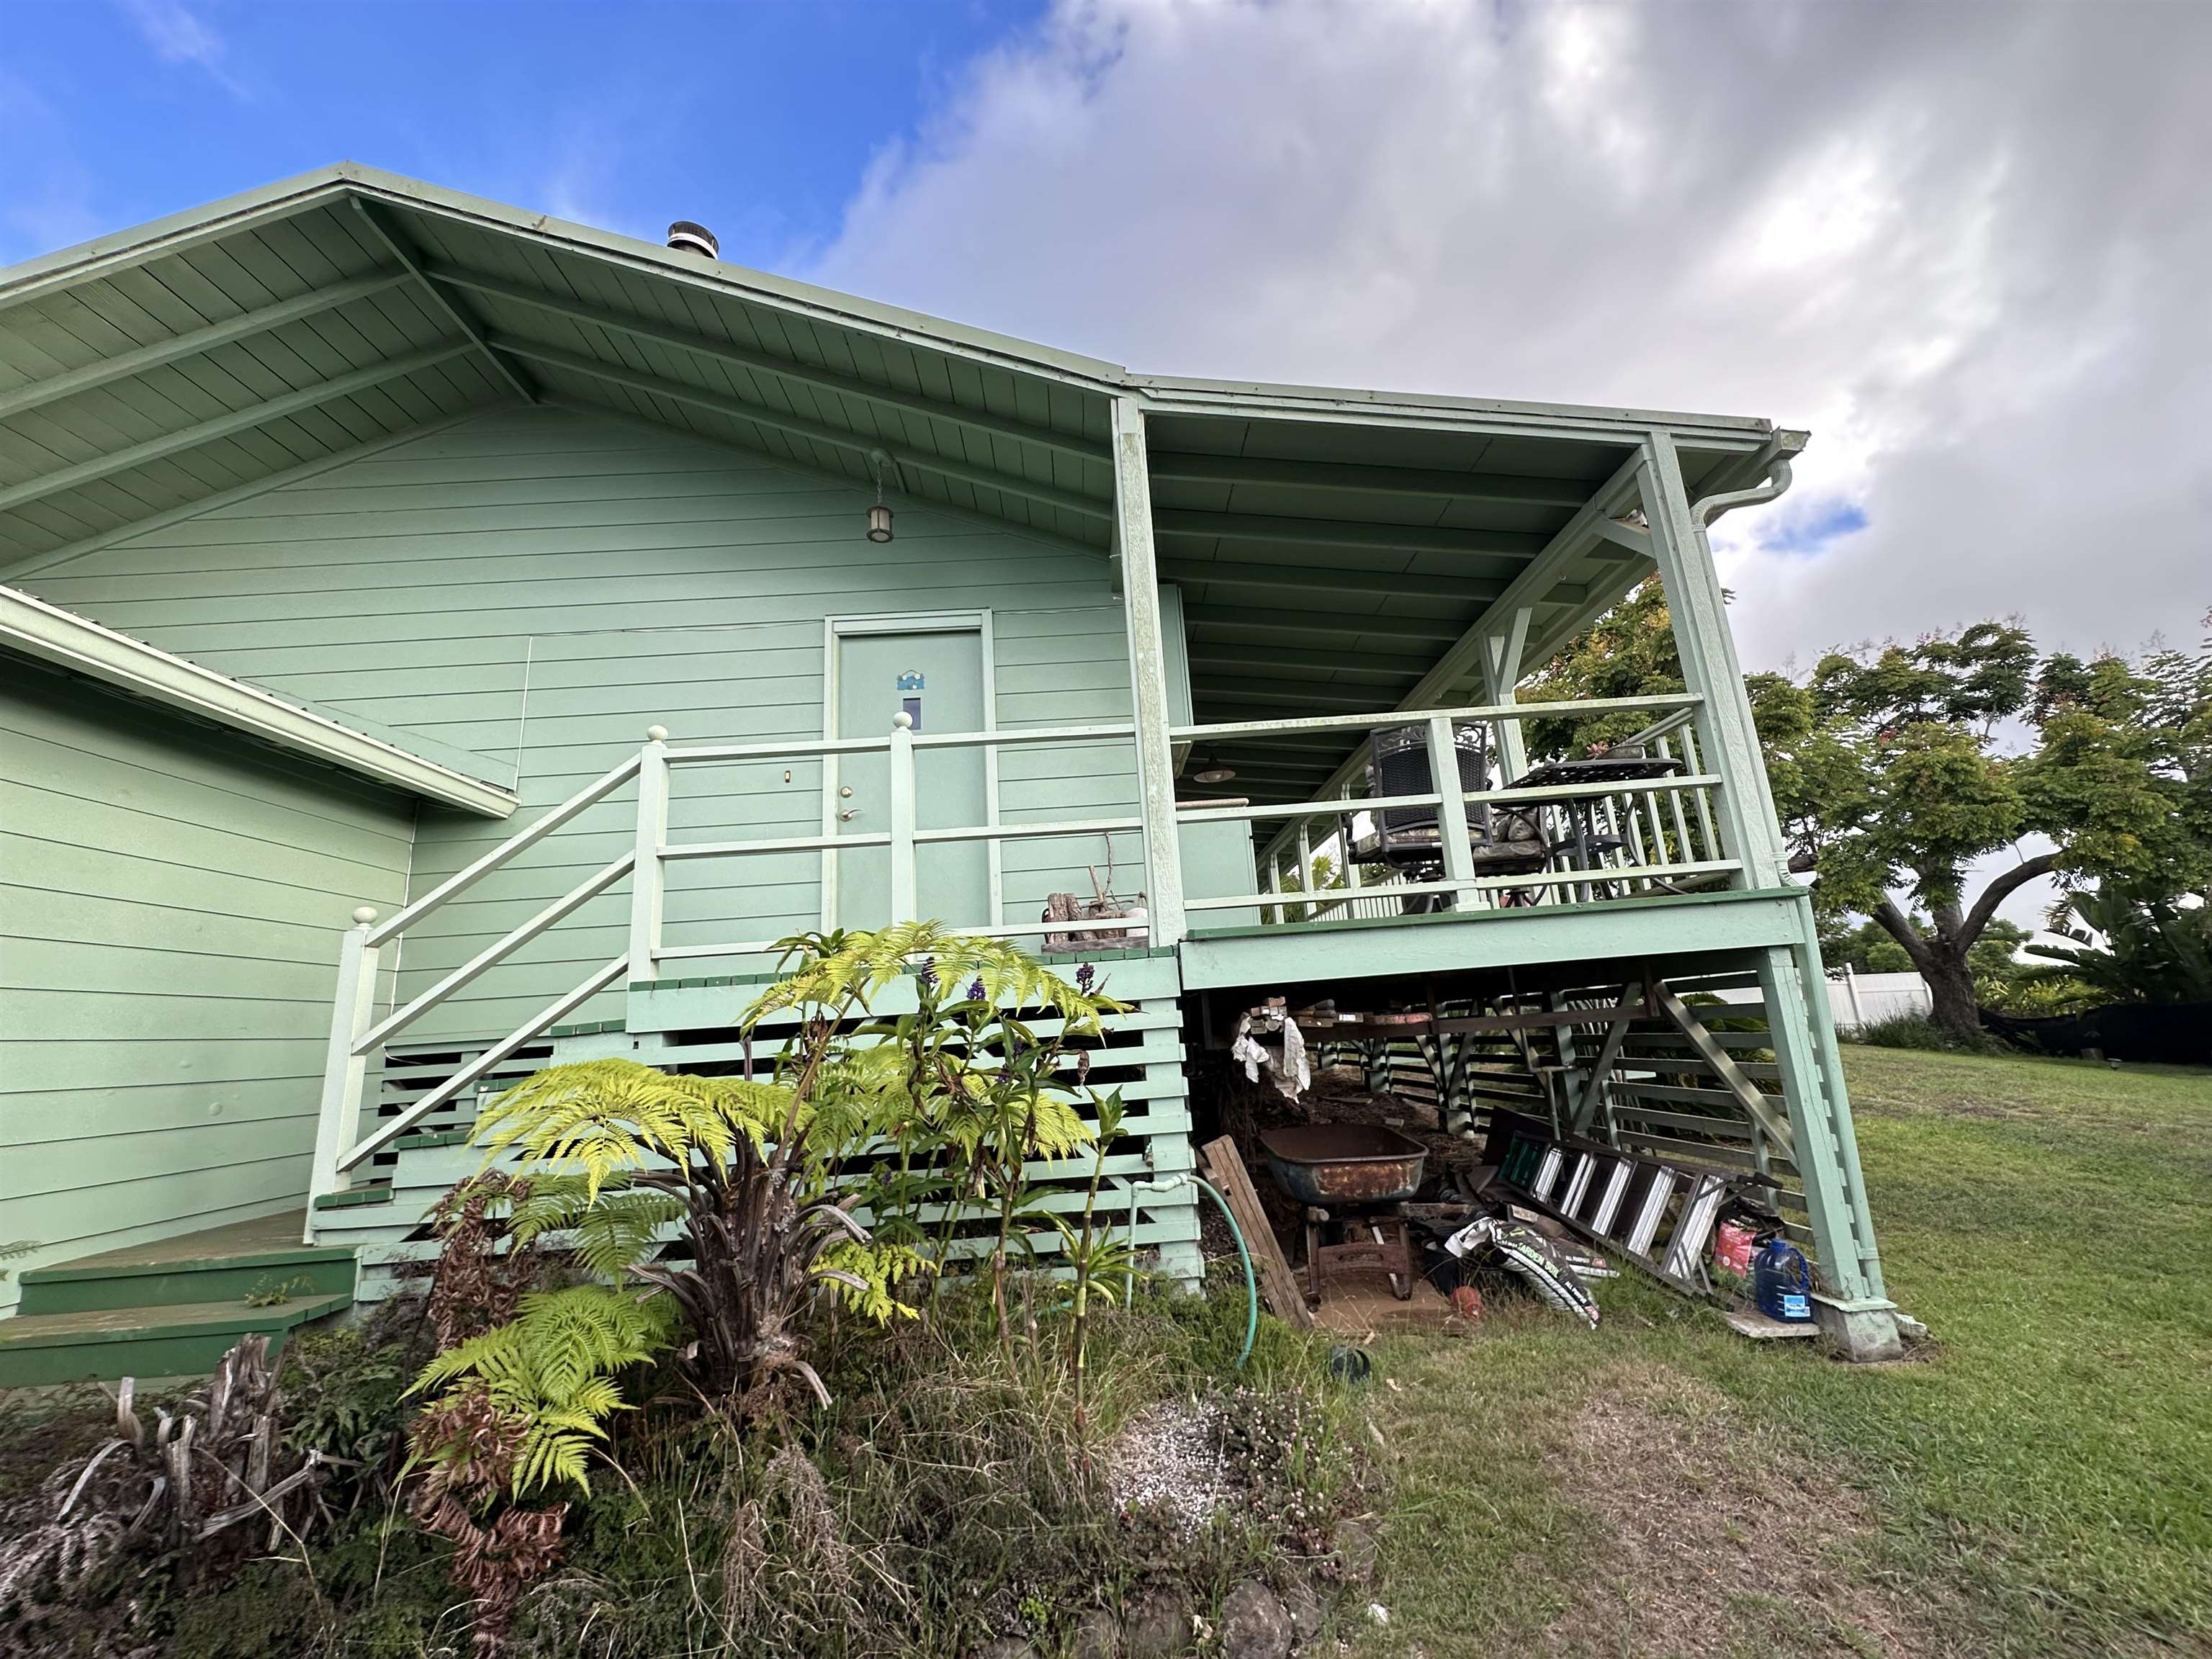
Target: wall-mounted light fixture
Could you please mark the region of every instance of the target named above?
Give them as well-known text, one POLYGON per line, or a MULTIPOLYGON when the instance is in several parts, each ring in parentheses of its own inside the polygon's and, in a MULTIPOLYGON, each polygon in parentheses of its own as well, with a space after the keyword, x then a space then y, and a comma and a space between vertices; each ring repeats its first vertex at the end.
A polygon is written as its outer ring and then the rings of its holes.
POLYGON ((892 510, 883 501, 883 477, 884 467, 892 465, 891 459, 886 452, 879 449, 870 452, 869 459, 876 482, 876 500, 868 511, 867 538, 873 543, 890 543, 894 538, 892 510))

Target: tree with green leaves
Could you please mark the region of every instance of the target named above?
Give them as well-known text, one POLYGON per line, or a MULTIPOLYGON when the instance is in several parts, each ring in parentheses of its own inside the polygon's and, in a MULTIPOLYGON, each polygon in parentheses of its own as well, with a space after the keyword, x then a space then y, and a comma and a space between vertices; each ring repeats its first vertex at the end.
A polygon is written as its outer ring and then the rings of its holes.
MULTIPOLYGON (((2133 660, 2109 653, 2086 660, 2064 653, 2040 658, 2024 629, 1995 620, 1920 639, 1829 652, 1805 678, 1758 673, 1746 682, 1793 869, 1818 871, 1817 902, 1826 916, 1869 916, 1929 982, 1936 1022, 1961 1036, 1978 1030, 1974 955, 2007 897, 2040 877, 2055 876, 2069 890, 2104 883, 2139 900, 2204 892, 2212 883, 2212 641, 2194 655, 2161 646, 2133 660), (2050 848, 2027 853, 1970 893, 1970 871, 1979 860, 2039 837, 2050 848)), ((1548 664, 1522 695, 1528 701, 1649 694, 1683 685, 1662 597, 1656 580, 1648 582, 1548 664)), ((1619 717, 1530 723, 1532 750, 1571 755, 1626 734, 1619 717)))
POLYGON ((2212 770, 2202 766, 2190 728, 2212 712, 2212 675, 2168 652, 2136 665, 2112 655, 2086 663, 2063 653, 2039 659, 2025 629, 1993 621, 1916 641, 1829 653, 1806 681, 1812 720, 1773 748, 1778 805, 1791 848, 1818 867, 1821 906, 1871 915, 1904 950, 1930 986, 1936 1023, 1960 1036, 1978 1030, 1973 954, 2007 897, 2039 877, 2055 875, 2069 889, 2094 882, 2163 896, 2202 890, 2212 874, 2212 770), (2031 836, 2048 840, 2048 850, 2024 853, 1969 893, 1969 868, 2031 836), (2176 669, 2195 673, 2195 697, 2174 696, 2176 669), (1924 933, 1910 913, 1923 906, 1933 926, 1924 933))

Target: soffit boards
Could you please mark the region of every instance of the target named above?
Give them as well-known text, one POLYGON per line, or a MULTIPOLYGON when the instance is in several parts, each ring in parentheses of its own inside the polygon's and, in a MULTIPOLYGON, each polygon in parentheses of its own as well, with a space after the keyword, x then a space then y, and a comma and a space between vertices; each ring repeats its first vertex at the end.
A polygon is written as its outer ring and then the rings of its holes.
MULTIPOLYGON (((524 398, 639 419, 873 488, 884 451, 890 492, 1103 550, 1111 544, 1110 400, 1133 390, 1146 398, 1157 547, 1163 576, 1183 588, 1197 719, 1220 721, 1393 708, 1619 467, 1651 423, 1674 428, 1692 489, 1741 464, 1771 429, 1759 422, 1167 380, 657 247, 346 165, 18 267, 0 278, 0 574, 30 572, 74 549, 422 428, 524 398)), ((1536 632, 1626 588, 1645 567, 1596 543, 1548 566, 1536 632)), ((1274 770, 1255 765, 1241 788, 1263 799, 1296 799, 1325 780, 1335 760, 1317 745, 1274 770)))

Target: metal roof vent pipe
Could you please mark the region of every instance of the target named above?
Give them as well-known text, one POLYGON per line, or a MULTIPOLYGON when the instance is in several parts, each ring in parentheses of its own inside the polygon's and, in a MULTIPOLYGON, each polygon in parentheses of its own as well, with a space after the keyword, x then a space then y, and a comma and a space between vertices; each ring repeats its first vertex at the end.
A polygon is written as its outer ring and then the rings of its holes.
POLYGON ((692 222, 678 221, 669 225, 665 245, 672 249, 696 253, 710 260, 719 258, 719 242, 714 234, 705 227, 692 222))

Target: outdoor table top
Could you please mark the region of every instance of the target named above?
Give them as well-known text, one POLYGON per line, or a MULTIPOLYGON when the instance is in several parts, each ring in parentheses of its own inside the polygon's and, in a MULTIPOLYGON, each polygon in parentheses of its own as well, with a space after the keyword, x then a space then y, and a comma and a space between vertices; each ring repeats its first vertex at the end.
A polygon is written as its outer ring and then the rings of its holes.
POLYGON ((1584 759, 1548 762, 1528 770, 1510 786, 1516 790, 1596 782, 1630 782, 1673 775, 1683 770, 1684 763, 1677 757, 1600 757, 1584 759))

